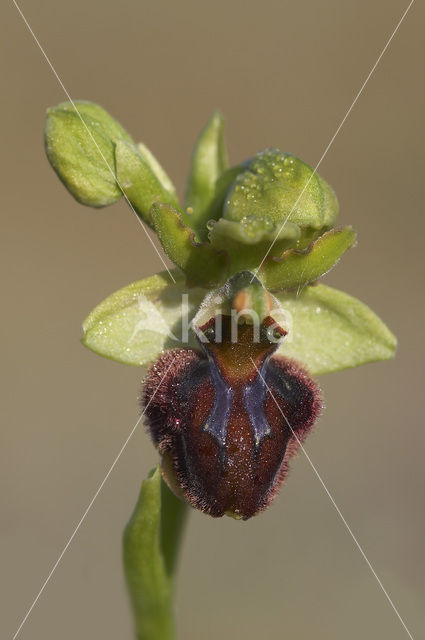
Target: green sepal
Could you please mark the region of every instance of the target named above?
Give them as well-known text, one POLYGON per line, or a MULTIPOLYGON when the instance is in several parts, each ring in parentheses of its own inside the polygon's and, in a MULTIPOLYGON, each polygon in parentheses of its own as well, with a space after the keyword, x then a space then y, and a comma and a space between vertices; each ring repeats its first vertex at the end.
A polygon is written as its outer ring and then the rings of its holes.
POLYGON ((185 272, 189 286, 213 287, 219 284, 225 279, 228 265, 228 258, 225 252, 220 252, 213 248, 209 242, 196 242, 194 231, 185 225, 179 212, 172 207, 166 204, 155 203, 151 209, 152 223, 164 250, 170 259, 181 269, 185 272))
POLYGON ((171 640, 175 637, 173 608, 174 567, 188 506, 172 494, 162 481, 160 467, 153 469, 144 481, 133 513, 125 529, 123 537, 123 560, 125 576, 133 611, 136 636, 139 640, 152 640, 156 638, 163 640, 171 640))
MULTIPOLYGON (((302 362, 313 375, 333 372, 375 361, 391 359, 395 354, 396 338, 380 319, 365 304, 343 292, 324 285, 306 286, 300 293, 288 292, 274 294, 284 309, 285 323, 289 332, 278 352, 302 362)), ((182 294, 187 293, 188 324, 196 314, 208 291, 200 288, 186 290, 183 274, 174 269, 175 284, 170 284, 166 272, 133 283, 111 295, 93 310, 83 324, 84 333, 83 344, 96 353, 122 363, 143 367, 155 360, 163 349, 179 347, 198 347, 191 330, 187 333, 189 341, 180 341, 185 332, 182 328, 182 294)))
POLYGON ((155 360, 163 349, 170 349, 178 347, 195 346, 194 335, 189 331, 189 344, 181 340, 185 338, 186 328, 182 326, 182 305, 187 304, 188 317, 189 321, 193 318, 206 293, 205 289, 194 288, 187 290, 184 275, 176 268, 172 273, 176 283, 171 285, 168 273, 164 272, 130 284, 112 294, 95 307, 84 321, 82 343, 97 354, 125 364, 137 366, 145 366, 155 360), (181 298, 187 292, 187 300, 181 298))
POLYGON ((216 182, 228 165, 226 148, 224 138, 224 123, 222 115, 217 111, 213 115, 202 131, 197 141, 192 157, 185 203, 185 221, 193 230, 204 229, 209 218, 209 209, 216 196, 216 182))
POLYGON ((152 155, 147 162, 148 157, 145 147, 144 157, 134 144, 120 140, 115 147, 115 161, 117 180, 137 213, 146 223, 152 226, 150 211, 153 202, 166 202, 175 207, 180 206, 174 189, 170 191, 164 187, 163 179, 158 178, 158 166, 152 167, 152 155))
POLYGON ((396 338, 375 313, 367 306, 355 298, 339 290, 323 285, 305 287, 299 296, 295 293, 275 293, 284 310, 289 327, 289 332, 277 354, 289 356, 304 364, 313 375, 317 375, 334 372, 372 362, 390 359, 394 357, 397 343, 396 338))
POLYGON ((301 287, 314 281, 325 274, 337 264, 343 253, 355 244, 357 233, 349 226, 339 230, 334 229, 323 234, 305 250, 289 249, 279 258, 268 256, 261 266, 258 276, 266 288, 272 291, 279 291, 301 287))
POLYGON ((69 101, 48 109, 45 131, 45 147, 47 156, 51 165, 63 183, 76 200, 85 205, 95 207, 102 207, 113 203, 121 197, 122 193, 115 180, 114 146, 120 141, 133 142, 126 130, 101 107, 91 102, 74 101, 78 113, 69 101))

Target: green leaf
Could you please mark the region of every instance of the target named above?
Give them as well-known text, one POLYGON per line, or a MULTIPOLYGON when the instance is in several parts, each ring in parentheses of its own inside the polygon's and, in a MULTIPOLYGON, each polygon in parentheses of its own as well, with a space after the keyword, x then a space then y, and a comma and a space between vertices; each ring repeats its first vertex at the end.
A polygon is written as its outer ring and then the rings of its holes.
POLYGON ((300 295, 293 293, 281 293, 275 294, 287 315, 290 331, 279 350, 280 354, 292 357, 305 365, 310 372, 316 375, 333 372, 354 367, 371 362, 390 359, 394 356, 396 347, 396 338, 374 312, 361 302, 345 293, 324 285, 306 287, 300 295))
POLYGON ((219 112, 215 112, 199 136, 192 158, 186 197, 186 215, 185 220, 193 230, 204 228, 208 220, 208 210, 216 195, 216 181, 227 167, 227 154, 224 139, 224 124, 222 116, 219 112))
POLYGON ((78 114, 70 102, 62 103, 48 110, 45 131, 45 147, 47 156, 53 168, 65 186, 80 203, 94 207, 107 206, 120 198, 122 193, 115 180, 114 150, 115 144, 121 140, 131 142, 131 138, 118 122, 114 119, 101 107, 93 103, 82 101, 75 101, 78 114))
POLYGON ((290 249, 284 252, 281 258, 269 257, 265 260, 259 273, 260 278, 266 288, 275 291, 300 287, 312 282, 322 276, 335 266, 345 251, 354 245, 356 238, 356 233, 350 226, 340 230, 332 230, 322 235, 305 250, 301 251, 294 249, 290 249))
POLYGON ((151 216, 154 228, 165 252, 176 265, 185 272, 189 286, 199 286, 206 287, 217 286, 225 279, 228 265, 228 259, 225 252, 220 252, 213 248, 209 242, 202 243, 196 242, 194 232, 184 224, 180 213, 168 205, 155 203, 151 209, 151 216))
POLYGON ((84 322, 82 343, 91 350, 100 355, 122 363, 137 366, 144 366, 155 360, 163 349, 189 346, 185 343, 188 334, 190 346, 196 346, 192 332, 187 333, 187 327, 182 325, 182 312, 186 303, 189 322, 195 314, 206 293, 205 289, 194 288, 187 291, 183 274, 176 269, 173 273, 176 283, 170 284, 168 274, 164 272, 133 283, 115 292, 94 308, 84 322), (181 298, 186 292, 187 298, 181 298))
MULTIPOLYGON (((152 227, 152 222, 150 212, 151 205, 155 202, 165 202, 178 207, 179 205, 174 189, 170 191, 163 187, 163 178, 159 179, 157 174, 158 168, 155 164, 155 172, 152 166, 152 155, 149 164, 143 157, 138 148, 131 143, 124 141, 119 141, 115 148, 115 160, 116 172, 118 181, 127 197, 141 218, 152 227)), ((147 156, 145 147, 145 158, 147 156)))
POLYGON ((159 467, 156 467, 143 482, 138 502, 123 535, 123 556, 125 576, 133 610, 136 633, 138 640, 172 640, 174 636, 173 605, 173 577, 175 561, 187 509, 186 505, 175 497, 163 483, 159 467))

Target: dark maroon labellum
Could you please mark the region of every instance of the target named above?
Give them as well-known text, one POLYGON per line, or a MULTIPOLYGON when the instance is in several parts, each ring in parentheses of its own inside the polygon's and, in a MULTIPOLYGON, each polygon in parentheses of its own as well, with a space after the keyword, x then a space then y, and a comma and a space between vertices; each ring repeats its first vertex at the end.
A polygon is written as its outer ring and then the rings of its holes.
POLYGON ((237 341, 231 340, 231 318, 223 315, 213 319, 200 329, 209 342, 200 342, 202 350, 178 349, 167 351, 151 368, 145 381, 143 399, 150 433, 162 456, 164 476, 172 489, 192 505, 213 516, 231 515, 237 518, 248 519, 268 506, 288 473, 288 462, 313 426, 321 408, 320 388, 294 360, 273 355, 278 345, 271 343, 267 329, 274 323, 269 316, 262 321, 258 341, 253 341, 253 324, 243 323, 238 327, 237 341), (215 342, 214 325, 219 320, 222 334, 220 342, 215 342))

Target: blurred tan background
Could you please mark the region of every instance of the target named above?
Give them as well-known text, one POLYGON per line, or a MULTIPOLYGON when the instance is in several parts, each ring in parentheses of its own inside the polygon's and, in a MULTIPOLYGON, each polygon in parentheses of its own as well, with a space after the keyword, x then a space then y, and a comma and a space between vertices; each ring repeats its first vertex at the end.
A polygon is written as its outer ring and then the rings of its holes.
MULTIPOLYGON (((160 262, 124 201, 98 212, 81 206, 70 197, 47 164, 42 143, 45 108, 66 98, 11 1, 1 8, 4 32, 0 42, 2 73, 1 204, 2 226, 2 397, 0 526, 2 637, 11 638, 136 420, 140 371, 98 358, 79 344, 81 321, 95 304, 119 287, 161 269, 160 262)), ((21 0, 22 9, 72 96, 99 102, 156 153, 182 192, 194 139, 215 107, 225 113, 231 162, 237 162, 272 144, 315 165, 406 7, 408 0, 366 1, 173 1, 48 0, 36 3, 21 0)), ((341 222, 358 228, 359 246, 348 254, 326 281, 361 298, 380 314, 400 339, 397 360, 321 378, 328 407, 306 448, 416 640, 424 637, 424 348, 423 318, 424 166, 423 5, 416 1, 319 170, 334 187, 341 202, 341 222)), ((178 581, 178 627, 183 640, 282 638, 327 640, 404 639, 406 634, 305 458, 300 455, 279 498, 265 514, 246 523, 191 514, 178 581)), ((22 640, 94 638, 131 638, 131 624, 121 573, 120 538, 143 478, 156 461, 156 454, 142 427, 135 434, 21 632, 22 640)))

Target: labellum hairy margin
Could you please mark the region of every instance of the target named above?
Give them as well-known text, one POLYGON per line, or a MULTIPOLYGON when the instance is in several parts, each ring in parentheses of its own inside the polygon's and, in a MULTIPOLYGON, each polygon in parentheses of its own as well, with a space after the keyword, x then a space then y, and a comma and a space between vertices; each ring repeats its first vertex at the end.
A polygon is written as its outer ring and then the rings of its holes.
POLYGON ((144 383, 143 402, 151 436, 161 455, 164 478, 175 493, 195 507, 215 517, 226 515, 247 519, 261 511, 269 505, 288 473, 288 463, 314 425, 322 407, 319 387, 297 362, 273 354, 288 331, 276 321, 276 301, 249 272, 241 272, 229 280, 222 289, 208 295, 192 324, 201 349, 176 349, 165 352, 150 369, 144 383), (212 303, 216 310, 211 316, 212 303))

